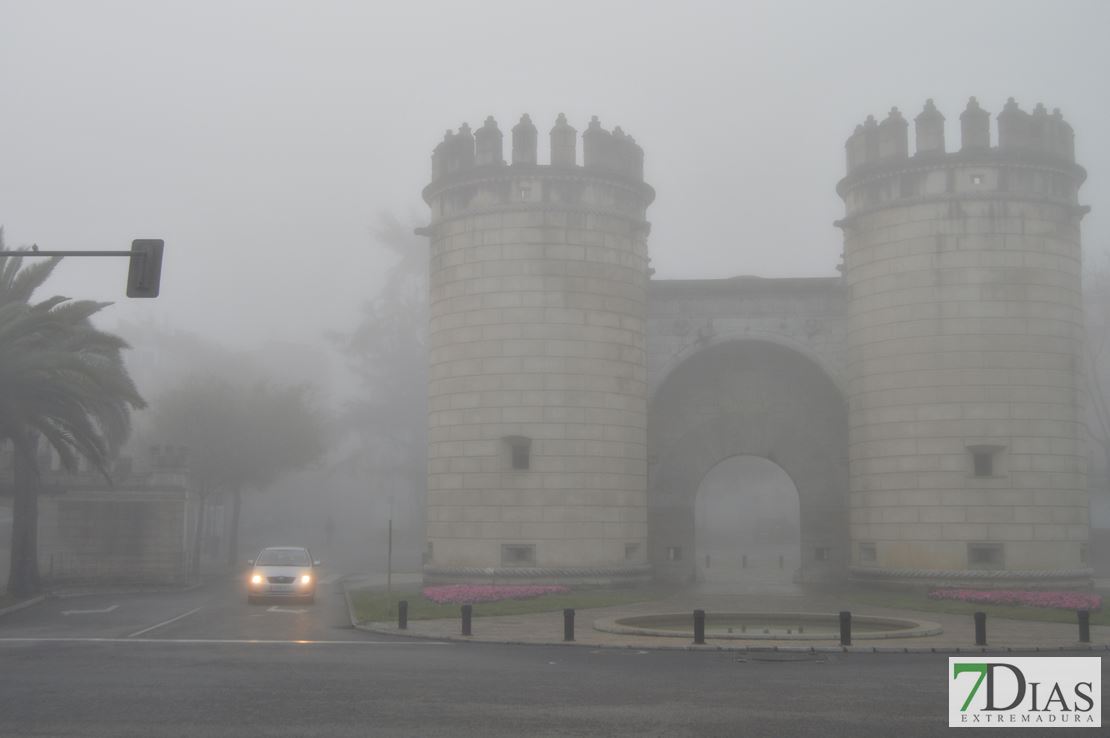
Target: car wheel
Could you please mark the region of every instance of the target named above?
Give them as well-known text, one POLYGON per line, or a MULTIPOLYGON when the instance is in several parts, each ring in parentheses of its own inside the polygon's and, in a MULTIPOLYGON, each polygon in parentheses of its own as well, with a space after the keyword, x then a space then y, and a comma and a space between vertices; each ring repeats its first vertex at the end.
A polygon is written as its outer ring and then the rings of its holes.
POLYGON ((310 595, 309 595, 306 600, 308 604, 314 604, 315 602, 315 595, 314 593, 310 595))
POLYGON ((258 602, 258 598, 255 597, 251 595, 248 595, 247 599, 247 603, 251 605, 259 603, 258 602))

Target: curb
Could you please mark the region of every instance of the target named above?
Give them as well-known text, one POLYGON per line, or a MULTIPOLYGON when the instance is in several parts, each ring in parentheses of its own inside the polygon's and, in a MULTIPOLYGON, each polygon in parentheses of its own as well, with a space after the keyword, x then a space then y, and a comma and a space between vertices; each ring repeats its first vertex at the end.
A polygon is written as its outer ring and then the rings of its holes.
POLYGON ((343 592, 348 611, 348 617, 352 627, 356 629, 362 629, 359 622, 357 622, 350 595, 350 591, 347 586, 345 579, 341 579, 340 582, 343 588, 343 592))
POLYGON ((656 645, 608 644, 594 644, 577 641, 525 641, 509 639, 477 639, 460 635, 434 635, 402 631, 396 627, 357 621, 348 589, 344 582, 344 592, 351 626, 355 629, 373 634, 443 642, 524 646, 554 646, 588 648, 595 650, 721 652, 756 654, 768 654, 772 653, 813 655, 843 653, 852 654, 999 654, 1092 652, 1110 652, 1110 644, 1075 644, 1071 646, 1046 647, 1030 646, 932 646, 928 647, 854 646, 796 646, 660 644, 656 645))
POLYGON ((46 599, 46 595, 39 595, 35 597, 4 608, 0 609, 0 616, 1 616, 29 607, 39 604, 46 599))
POLYGON ((426 640, 454 642, 458 643, 533 646, 553 646, 619 650, 707 652, 728 652, 758 654, 780 653, 789 654, 829 654, 838 653, 861 654, 998 654, 1083 652, 1110 652, 1110 645, 1078 644, 1071 646, 1046 647, 1028 646, 939 646, 923 647, 857 646, 819 646, 701 645, 688 644, 682 645, 661 644, 657 645, 605 644, 594 644, 577 641, 526 641, 507 639, 502 640, 486 638, 480 639, 458 635, 433 635, 401 631, 397 628, 355 622, 353 610, 350 610, 353 628, 370 633, 426 640))
MULTIPOLYGON (((898 623, 908 626, 899 630, 881 631, 857 631, 858 640, 889 640, 926 637, 940 635, 944 632, 940 624, 927 620, 859 615, 853 621, 859 625, 882 623, 898 623)), ((679 636, 672 630, 638 626, 627 622, 636 620, 638 616, 601 618, 594 621, 592 628, 596 631, 628 636, 645 636, 675 638, 679 636)), ((786 638, 756 632, 735 634, 730 631, 727 635, 716 631, 713 636, 713 640, 736 641, 761 641, 792 640, 809 642, 834 640, 825 634, 799 634, 786 638)), ((835 622, 837 613, 807 612, 759 612, 760 617, 786 617, 807 620, 825 619, 835 622)), ((689 620, 690 612, 652 614, 644 617, 655 619, 671 618, 689 620)), ((749 614, 713 611, 712 616, 718 618, 749 614)), ((688 637, 692 639, 694 633, 690 632, 688 637)))

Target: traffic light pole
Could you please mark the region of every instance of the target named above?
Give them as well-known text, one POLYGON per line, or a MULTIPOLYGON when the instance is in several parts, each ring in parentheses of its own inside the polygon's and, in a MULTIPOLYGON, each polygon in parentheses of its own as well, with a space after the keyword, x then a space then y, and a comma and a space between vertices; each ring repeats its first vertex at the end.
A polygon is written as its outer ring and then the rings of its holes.
POLYGON ((159 292, 161 267, 164 243, 161 239, 140 239, 132 242, 132 248, 128 251, 114 251, 100 250, 84 251, 68 250, 46 251, 39 250, 34 246, 32 250, 0 251, 0 258, 13 257, 66 257, 70 256, 113 257, 130 257, 130 265, 127 286, 127 297, 157 297, 159 292))

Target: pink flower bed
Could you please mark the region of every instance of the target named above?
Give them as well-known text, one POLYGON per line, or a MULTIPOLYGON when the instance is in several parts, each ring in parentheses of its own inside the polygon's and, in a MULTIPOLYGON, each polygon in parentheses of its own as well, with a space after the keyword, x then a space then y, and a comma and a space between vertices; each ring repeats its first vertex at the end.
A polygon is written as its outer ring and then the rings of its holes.
POLYGON ((569 588, 562 585, 440 585, 424 587, 423 592, 424 597, 438 604, 470 604, 511 599, 527 599, 549 594, 570 592, 569 588))
POLYGON ((937 589, 930 592, 928 596, 932 599, 954 600, 967 602, 1000 605, 1017 605, 1034 607, 1097 611, 1101 609, 1102 601, 1099 595, 1075 592, 1052 591, 973 590, 969 589, 937 589))

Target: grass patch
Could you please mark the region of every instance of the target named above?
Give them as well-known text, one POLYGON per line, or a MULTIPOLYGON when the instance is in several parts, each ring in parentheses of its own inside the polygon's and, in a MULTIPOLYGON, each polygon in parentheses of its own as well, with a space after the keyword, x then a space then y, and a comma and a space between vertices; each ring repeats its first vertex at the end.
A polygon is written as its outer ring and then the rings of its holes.
MULTIPOLYGON (((658 590, 648 588, 638 589, 593 589, 573 590, 569 593, 551 594, 523 600, 504 600, 473 604, 472 617, 528 614, 563 610, 567 608, 584 609, 604 607, 655 600, 661 596, 658 590)), ((372 590, 355 590, 350 593, 351 601, 357 620, 361 622, 390 621, 396 618, 398 600, 408 601, 408 619, 413 620, 449 618, 460 618, 460 604, 439 604, 427 599, 419 592, 395 593, 389 599, 384 592, 372 590)))
MULTIPOLYGON (((971 615, 976 612, 985 612, 989 618, 993 617, 1017 620, 1076 624, 1077 620, 1076 612, 1072 610, 1018 606, 991 605, 950 600, 931 600, 923 593, 908 593, 869 591, 856 591, 846 595, 846 599, 855 604, 929 612, 971 615)), ((1090 613, 1090 625, 1110 625, 1110 613, 1104 605, 1103 610, 1090 613)), ((1107 592, 1097 591, 1103 598, 1104 602, 1110 602, 1107 592)))

